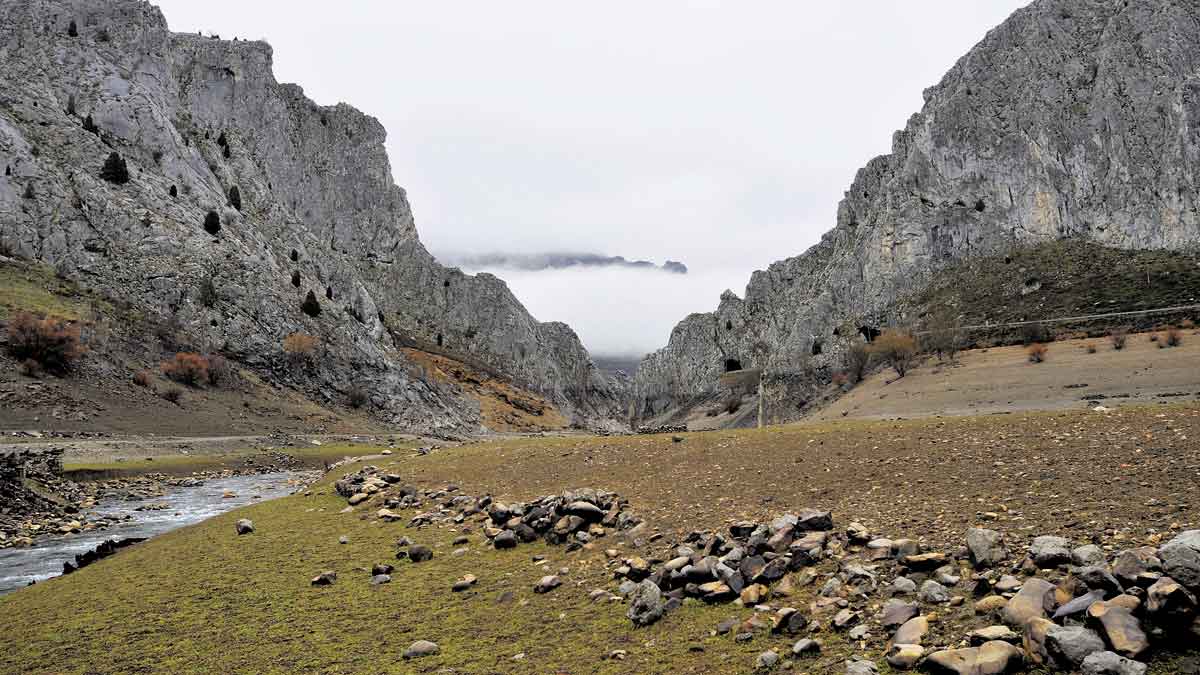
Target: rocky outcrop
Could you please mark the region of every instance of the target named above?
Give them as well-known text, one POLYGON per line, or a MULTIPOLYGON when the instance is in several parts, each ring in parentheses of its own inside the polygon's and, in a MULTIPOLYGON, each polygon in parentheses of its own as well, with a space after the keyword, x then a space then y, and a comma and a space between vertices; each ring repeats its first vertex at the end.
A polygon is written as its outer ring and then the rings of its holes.
POLYGON ((373 409, 388 420, 418 430, 477 429, 479 407, 451 387, 427 380, 397 353, 396 346, 418 346, 479 361, 557 404, 578 421, 610 417, 619 397, 566 325, 537 323, 498 278, 487 274, 472 276, 440 266, 420 243, 405 192, 393 183, 381 123, 346 105, 318 106, 298 86, 274 81, 270 45, 171 33, 159 9, 138 0, 34 0, 0 5, 0 250, 55 265, 59 272, 185 330, 196 341, 263 370, 278 364, 282 337, 297 331, 320 336, 324 352, 306 386, 329 400, 345 399, 356 386, 368 389, 373 409))
POLYGON ((1001 254, 1010 247, 1064 238, 1078 238, 1122 249, 1181 248, 1200 242, 1200 217, 1197 213, 1200 146, 1200 6, 1179 0, 1037 0, 992 31, 935 86, 925 92, 925 105, 893 139, 893 153, 872 160, 859 173, 840 205, 836 227, 809 251, 754 273, 742 299, 726 291, 715 313, 690 315, 674 329, 668 346, 643 361, 635 383, 638 413, 645 418, 712 392, 728 363, 780 372, 814 372, 826 377, 836 366, 851 340, 889 323, 912 320, 892 315, 895 301, 920 290, 934 272, 967 257, 1001 254))

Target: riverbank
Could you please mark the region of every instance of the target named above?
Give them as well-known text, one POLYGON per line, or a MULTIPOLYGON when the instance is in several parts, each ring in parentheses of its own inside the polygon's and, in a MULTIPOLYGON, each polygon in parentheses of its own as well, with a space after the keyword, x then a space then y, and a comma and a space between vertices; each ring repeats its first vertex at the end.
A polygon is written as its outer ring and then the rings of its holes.
POLYGON ((69 537, 112 527, 112 520, 91 512, 98 501, 107 498, 134 500, 151 498, 173 488, 190 486, 202 481, 271 473, 323 470, 341 461, 358 457, 415 451, 432 446, 416 442, 410 437, 362 438, 362 440, 327 443, 314 439, 290 439, 283 447, 222 452, 158 454, 134 459, 118 456, 88 461, 68 461, 63 464, 61 475, 30 474, 17 486, 28 499, 10 502, 5 512, 0 514, 0 549, 30 547, 41 537, 69 537))
MULTIPOLYGON (((917 587, 936 577, 934 569, 903 569, 897 559, 869 560, 863 532, 942 556, 928 559, 953 568, 941 578, 949 602, 911 591, 902 597, 929 618, 928 653, 965 644, 968 632, 1000 621, 975 609, 979 584, 963 549, 966 530, 981 526, 1002 534, 1008 554, 985 578, 1011 597, 1018 585, 1046 578, 1066 591, 1082 588, 1067 568, 1038 569, 1023 562, 1035 536, 1062 536, 1072 549, 1095 542, 1108 562, 1121 551, 1157 548, 1200 523, 1195 473, 1200 470, 1200 409, 1184 405, 886 422, 855 421, 663 436, 514 439, 465 445, 427 453, 398 453, 340 467, 301 493, 241 509, 136 545, 75 574, 0 598, 0 632, 11 637, 0 672, 83 673, 98 667, 121 672, 412 672, 746 673, 767 649, 798 673, 840 673, 847 658, 870 658, 887 674, 885 655, 895 628, 881 624, 882 593, 903 575, 917 587), (655 574, 685 546, 699 556, 714 532, 729 538, 740 521, 763 523, 807 507, 832 510, 834 527, 814 563, 787 573, 754 602, 705 602, 692 595, 649 627, 634 627, 618 586, 638 569, 655 574), (615 490, 646 526, 636 533, 617 524, 575 533, 572 545, 551 545, 543 536, 509 549, 491 545, 506 505, 525 502, 579 488, 615 490), (796 636, 771 628, 777 609, 795 607, 817 626, 796 636), (332 483, 369 463, 384 481, 356 484, 350 498, 336 493, 332 483), (418 639, 436 642, 440 652, 414 661, 402 655, 418 639), (821 650, 792 655, 798 637, 816 639, 821 650), (393 565, 389 583, 371 584, 374 566, 393 565), (233 526, 242 517, 254 521, 254 533, 238 536, 233 526), (327 570, 337 573, 331 586, 314 587, 310 581, 327 570), (413 546, 428 547, 432 559, 412 563, 413 546), (873 575, 869 594, 853 592, 865 579, 859 569, 873 575), (557 577, 558 588, 534 591, 546 576, 557 577), (843 608, 849 623, 833 623, 843 608)), ((1200 664, 1195 655, 1158 652, 1151 659, 1151 675, 1174 675, 1200 664)))

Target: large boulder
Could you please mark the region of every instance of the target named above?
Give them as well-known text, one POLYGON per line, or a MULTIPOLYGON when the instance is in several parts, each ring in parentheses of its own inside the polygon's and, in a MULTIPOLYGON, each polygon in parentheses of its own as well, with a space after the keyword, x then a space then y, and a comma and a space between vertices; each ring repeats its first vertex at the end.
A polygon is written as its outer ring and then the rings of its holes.
POLYGON ((1045 646, 1052 665, 1064 670, 1077 670, 1089 655, 1107 650, 1104 641, 1095 631, 1081 626, 1055 626, 1047 630, 1045 638, 1045 646))
POLYGON ((630 603, 627 616, 636 626, 648 626, 661 619, 665 611, 665 607, 659 587, 652 581, 647 579, 638 583, 628 595, 630 603))
POLYGON ((996 566, 1005 560, 1008 554, 1003 542, 1003 536, 998 531, 980 528, 973 528, 968 530, 966 540, 970 561, 978 569, 984 569, 996 566))
POLYGON ((1050 568, 1069 563, 1072 561, 1070 543, 1066 538, 1055 536, 1041 536, 1035 538, 1030 546, 1030 556, 1038 567, 1045 568, 1050 568))
POLYGON ((1000 641, 992 641, 978 647, 940 651, 930 655, 925 664, 929 672, 944 675, 1000 675, 1018 671, 1024 662, 1021 650, 1006 642, 1000 641))
POLYGON ((1189 530, 1180 534, 1161 547, 1158 556, 1162 562, 1163 572, 1194 593, 1200 592, 1200 530, 1189 530))
POLYGON ((1008 602, 1003 611, 1003 617, 1006 623, 1017 628, 1021 628, 1033 618, 1046 618, 1046 613, 1054 607, 1054 596, 1055 586, 1044 579, 1032 578, 1026 581, 1019 592, 1008 602))

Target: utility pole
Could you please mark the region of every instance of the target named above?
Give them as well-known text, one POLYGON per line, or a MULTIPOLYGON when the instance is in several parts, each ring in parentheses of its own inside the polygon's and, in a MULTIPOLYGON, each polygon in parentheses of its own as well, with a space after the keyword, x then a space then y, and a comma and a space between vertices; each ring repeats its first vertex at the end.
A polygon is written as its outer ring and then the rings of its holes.
POLYGON ((760 379, 758 385, 758 428, 760 429, 764 427, 764 391, 765 369, 760 370, 760 379))

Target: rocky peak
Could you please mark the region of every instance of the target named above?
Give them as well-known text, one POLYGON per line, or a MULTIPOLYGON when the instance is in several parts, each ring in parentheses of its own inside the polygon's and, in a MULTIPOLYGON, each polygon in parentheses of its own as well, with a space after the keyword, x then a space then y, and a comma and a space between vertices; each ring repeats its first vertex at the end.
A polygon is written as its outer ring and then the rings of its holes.
POLYGON ((907 319, 891 315, 896 300, 921 288, 934 272, 964 258, 1001 253, 1015 246, 1072 237, 1124 249, 1183 248, 1200 242, 1197 191, 1200 139, 1194 122, 1200 112, 1200 9, 1195 3, 1172 0, 1037 0, 994 29, 935 86, 925 91, 925 105, 894 138, 892 154, 873 159, 860 171, 839 206, 837 225, 809 250, 753 274, 743 300, 726 293, 716 313, 691 315, 675 328, 668 346, 647 358, 637 372, 637 408, 648 417, 713 391, 727 358, 778 372, 809 371, 828 375, 858 332, 907 319))
POLYGON ((0 244, 18 256, 54 264, 60 272, 164 320, 177 322, 201 344, 216 345, 252 367, 269 368, 284 336, 300 331, 320 336, 326 350, 309 385, 328 399, 365 385, 387 419, 419 429, 475 429, 479 410, 453 389, 428 380, 408 366, 395 347, 416 345, 478 362, 549 399, 580 422, 606 419, 618 409, 619 392, 594 366, 575 334, 564 326, 536 322, 496 276, 470 276, 439 266, 421 245, 406 194, 392 182, 381 123, 347 105, 318 106, 297 86, 275 82, 269 44, 171 33, 160 10, 138 0, 39 0, 0 5, 0 161, 0 244), (129 182, 117 184, 101 179, 101 165, 115 152, 128 165, 129 182), (196 290, 205 279, 212 279, 218 295, 211 307, 201 303, 196 290))

